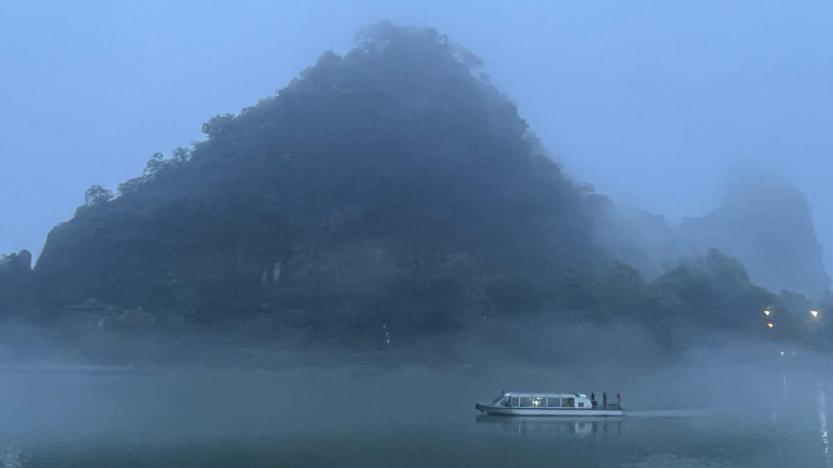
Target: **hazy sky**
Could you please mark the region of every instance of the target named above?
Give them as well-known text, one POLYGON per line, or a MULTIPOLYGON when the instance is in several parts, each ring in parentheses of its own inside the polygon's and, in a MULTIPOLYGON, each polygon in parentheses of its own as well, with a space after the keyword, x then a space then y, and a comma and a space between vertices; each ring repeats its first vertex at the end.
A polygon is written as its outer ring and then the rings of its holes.
POLYGON ((833 219, 829 216, 833 185, 828 182, 833 171, 833 1, 691 1, 450 2, 362 1, 358 2, 174 1, 147 0, 131 2, 2 1, 0 14, 0 253, 26 248, 39 252, 51 226, 70 218, 88 186, 97 182, 112 187, 141 171, 149 155, 201 139, 200 124, 219 112, 234 112, 274 93, 327 49, 347 52, 359 27, 381 19, 412 25, 434 26, 482 57, 494 82, 516 100, 522 113, 571 175, 616 198, 673 218, 704 213, 718 202, 728 169, 739 159, 762 161, 784 172, 803 187, 811 203, 829 265, 833 265, 833 219))

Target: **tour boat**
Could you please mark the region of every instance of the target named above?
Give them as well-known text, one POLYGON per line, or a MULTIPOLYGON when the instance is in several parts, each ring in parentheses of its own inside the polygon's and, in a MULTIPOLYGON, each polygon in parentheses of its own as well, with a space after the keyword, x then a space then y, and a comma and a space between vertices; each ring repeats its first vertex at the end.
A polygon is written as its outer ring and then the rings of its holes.
POLYGON ((601 402, 597 399, 594 393, 591 398, 584 394, 576 393, 572 394, 562 393, 534 393, 503 392, 489 404, 476 403, 474 408, 484 414, 493 415, 520 416, 622 416, 623 412, 620 395, 610 399, 603 392, 601 402))

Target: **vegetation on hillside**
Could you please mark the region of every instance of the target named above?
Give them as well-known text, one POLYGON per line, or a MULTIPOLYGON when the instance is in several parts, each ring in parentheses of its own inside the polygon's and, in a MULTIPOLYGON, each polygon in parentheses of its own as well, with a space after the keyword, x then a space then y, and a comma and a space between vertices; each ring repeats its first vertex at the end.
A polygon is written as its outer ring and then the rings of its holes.
POLYGON ((679 349, 710 329, 748 334, 783 333, 793 339, 803 335, 798 321, 770 331, 760 317, 765 307, 804 308, 798 299, 789 304, 751 283, 741 263, 716 251, 683 260, 650 279, 610 256, 595 240, 594 224, 608 200, 567 178, 542 149, 513 104, 494 87, 480 70, 480 60, 432 29, 400 28, 383 22, 360 32, 355 49, 342 56, 329 52, 277 94, 235 115, 221 114, 202 126, 207 138, 191 148, 177 148, 170 157, 154 153, 143 174, 120 185, 115 195, 101 186, 91 187, 73 219, 54 228, 33 272, 7 274, 0 265, 0 308, 56 319, 84 311, 123 317, 126 324, 179 324, 248 334, 269 340, 291 339, 292 344, 327 343, 373 349, 390 344, 393 335, 397 345, 476 328, 483 320, 510 320, 533 315, 547 317, 554 323, 625 323, 646 328, 668 349, 679 349))

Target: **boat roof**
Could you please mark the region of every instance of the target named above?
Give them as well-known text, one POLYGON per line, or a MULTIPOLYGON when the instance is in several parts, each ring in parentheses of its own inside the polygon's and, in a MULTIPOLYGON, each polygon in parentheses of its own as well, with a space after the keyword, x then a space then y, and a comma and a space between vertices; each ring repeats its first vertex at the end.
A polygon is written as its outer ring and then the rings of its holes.
POLYGON ((568 398, 570 397, 587 398, 587 394, 577 393, 553 393, 531 392, 504 392, 503 395, 513 397, 536 397, 559 398, 568 398))

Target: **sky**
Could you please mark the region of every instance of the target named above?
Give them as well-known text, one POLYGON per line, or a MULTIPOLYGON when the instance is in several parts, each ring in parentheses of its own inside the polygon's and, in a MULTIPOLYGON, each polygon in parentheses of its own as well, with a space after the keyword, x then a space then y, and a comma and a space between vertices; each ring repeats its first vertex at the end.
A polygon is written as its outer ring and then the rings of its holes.
POLYGON ((398 24, 434 27, 481 57, 492 81, 516 102, 522 115, 571 176, 616 199, 674 219, 705 214, 719 203, 730 169, 740 161, 754 161, 780 171, 802 188, 810 202, 829 270, 833 264, 833 184, 829 183, 833 165, 833 1, 815 1, 539 1, 350 1, 104 1, 0 1, 0 254, 26 248, 38 254, 52 226, 69 219, 92 183, 113 187, 141 172, 149 156, 202 139, 201 124, 216 114, 237 111, 275 93, 326 50, 348 52, 358 28, 384 18, 398 24))

